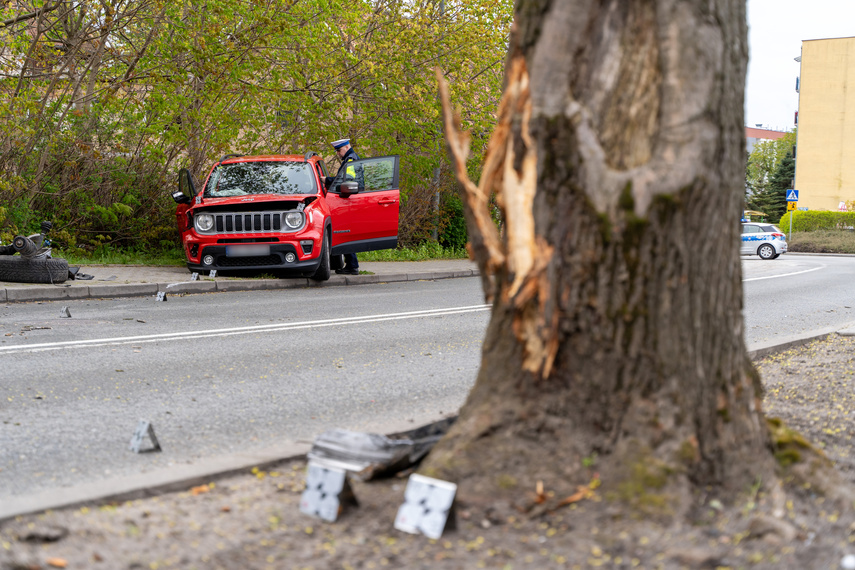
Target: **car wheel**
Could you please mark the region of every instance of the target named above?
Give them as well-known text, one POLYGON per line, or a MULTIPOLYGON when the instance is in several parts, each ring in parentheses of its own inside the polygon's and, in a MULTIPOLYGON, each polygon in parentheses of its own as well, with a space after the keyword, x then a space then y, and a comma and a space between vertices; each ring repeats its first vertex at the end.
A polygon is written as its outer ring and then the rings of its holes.
POLYGON ((768 260, 776 258, 776 252, 774 247, 768 244, 762 244, 758 249, 757 253, 761 259, 768 260))
POLYGON ((0 256, 0 281, 27 283, 38 283, 43 284, 64 283, 68 278, 68 264, 65 259, 45 258, 30 259, 15 255, 17 256, 0 256))
POLYGON ((328 237, 325 231, 322 245, 321 254, 320 252, 321 261, 319 267, 311 277, 312 280, 319 281, 325 281, 329 279, 331 275, 331 270, 328 237))

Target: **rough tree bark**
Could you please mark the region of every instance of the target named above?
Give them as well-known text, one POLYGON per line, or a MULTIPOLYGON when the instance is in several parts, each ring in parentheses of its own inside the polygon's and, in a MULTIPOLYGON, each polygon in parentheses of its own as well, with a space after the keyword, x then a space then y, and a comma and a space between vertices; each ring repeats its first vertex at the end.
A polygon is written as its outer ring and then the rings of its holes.
POLYGON ((745 156, 743 97, 747 55, 746 0, 519 0, 506 66, 506 88, 479 185, 466 178, 467 139, 456 124, 442 79, 447 138, 466 201, 472 253, 481 270, 487 297, 495 300, 478 379, 454 428, 428 457, 423 472, 458 481, 469 501, 495 504, 498 496, 518 505, 544 501, 555 490, 553 504, 597 476, 588 467, 594 462, 604 489, 635 503, 644 492, 657 495, 649 501, 674 514, 687 506, 691 490, 702 486, 742 492, 758 479, 775 481, 769 431, 761 409, 760 380, 747 355, 743 337, 741 269, 738 242, 745 156), (485 208, 492 191, 497 194, 507 223, 500 237, 485 208))

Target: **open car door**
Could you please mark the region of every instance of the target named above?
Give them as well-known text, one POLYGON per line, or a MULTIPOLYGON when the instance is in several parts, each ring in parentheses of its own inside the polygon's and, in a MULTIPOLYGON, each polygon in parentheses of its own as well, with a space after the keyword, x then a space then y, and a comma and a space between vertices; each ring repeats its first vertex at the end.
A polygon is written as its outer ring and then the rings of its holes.
POLYGON ((326 197, 327 203, 331 211, 332 225, 332 255, 396 248, 397 244, 399 209, 399 157, 394 155, 352 161, 332 183, 326 197))

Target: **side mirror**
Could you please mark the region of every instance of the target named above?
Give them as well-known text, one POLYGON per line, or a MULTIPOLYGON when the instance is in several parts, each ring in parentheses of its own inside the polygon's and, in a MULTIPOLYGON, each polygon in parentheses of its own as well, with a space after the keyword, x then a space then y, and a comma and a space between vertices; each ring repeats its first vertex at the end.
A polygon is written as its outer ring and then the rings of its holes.
POLYGON ((341 183, 339 190, 341 196, 346 197, 359 192, 357 181, 349 181, 341 183))
POLYGON ((174 191, 171 195, 174 201, 178 204, 187 204, 191 203, 191 199, 186 196, 180 191, 174 191))
POLYGON ((179 204, 189 204, 196 193, 191 174, 188 169, 181 169, 178 174, 178 189, 172 192, 171 195, 174 201, 179 204))

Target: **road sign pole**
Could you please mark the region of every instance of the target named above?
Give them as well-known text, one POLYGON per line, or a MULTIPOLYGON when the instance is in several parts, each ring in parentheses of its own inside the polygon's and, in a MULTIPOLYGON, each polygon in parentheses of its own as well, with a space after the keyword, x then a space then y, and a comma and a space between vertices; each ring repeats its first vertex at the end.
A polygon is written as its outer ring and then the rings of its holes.
POLYGON ((789 231, 788 242, 791 241, 792 227, 794 212, 795 211, 790 211, 790 224, 789 231))
POLYGON ((787 209, 789 213, 790 217, 790 223, 788 241, 791 241, 793 219, 797 204, 799 196, 799 191, 795 189, 788 189, 786 192, 787 209))

